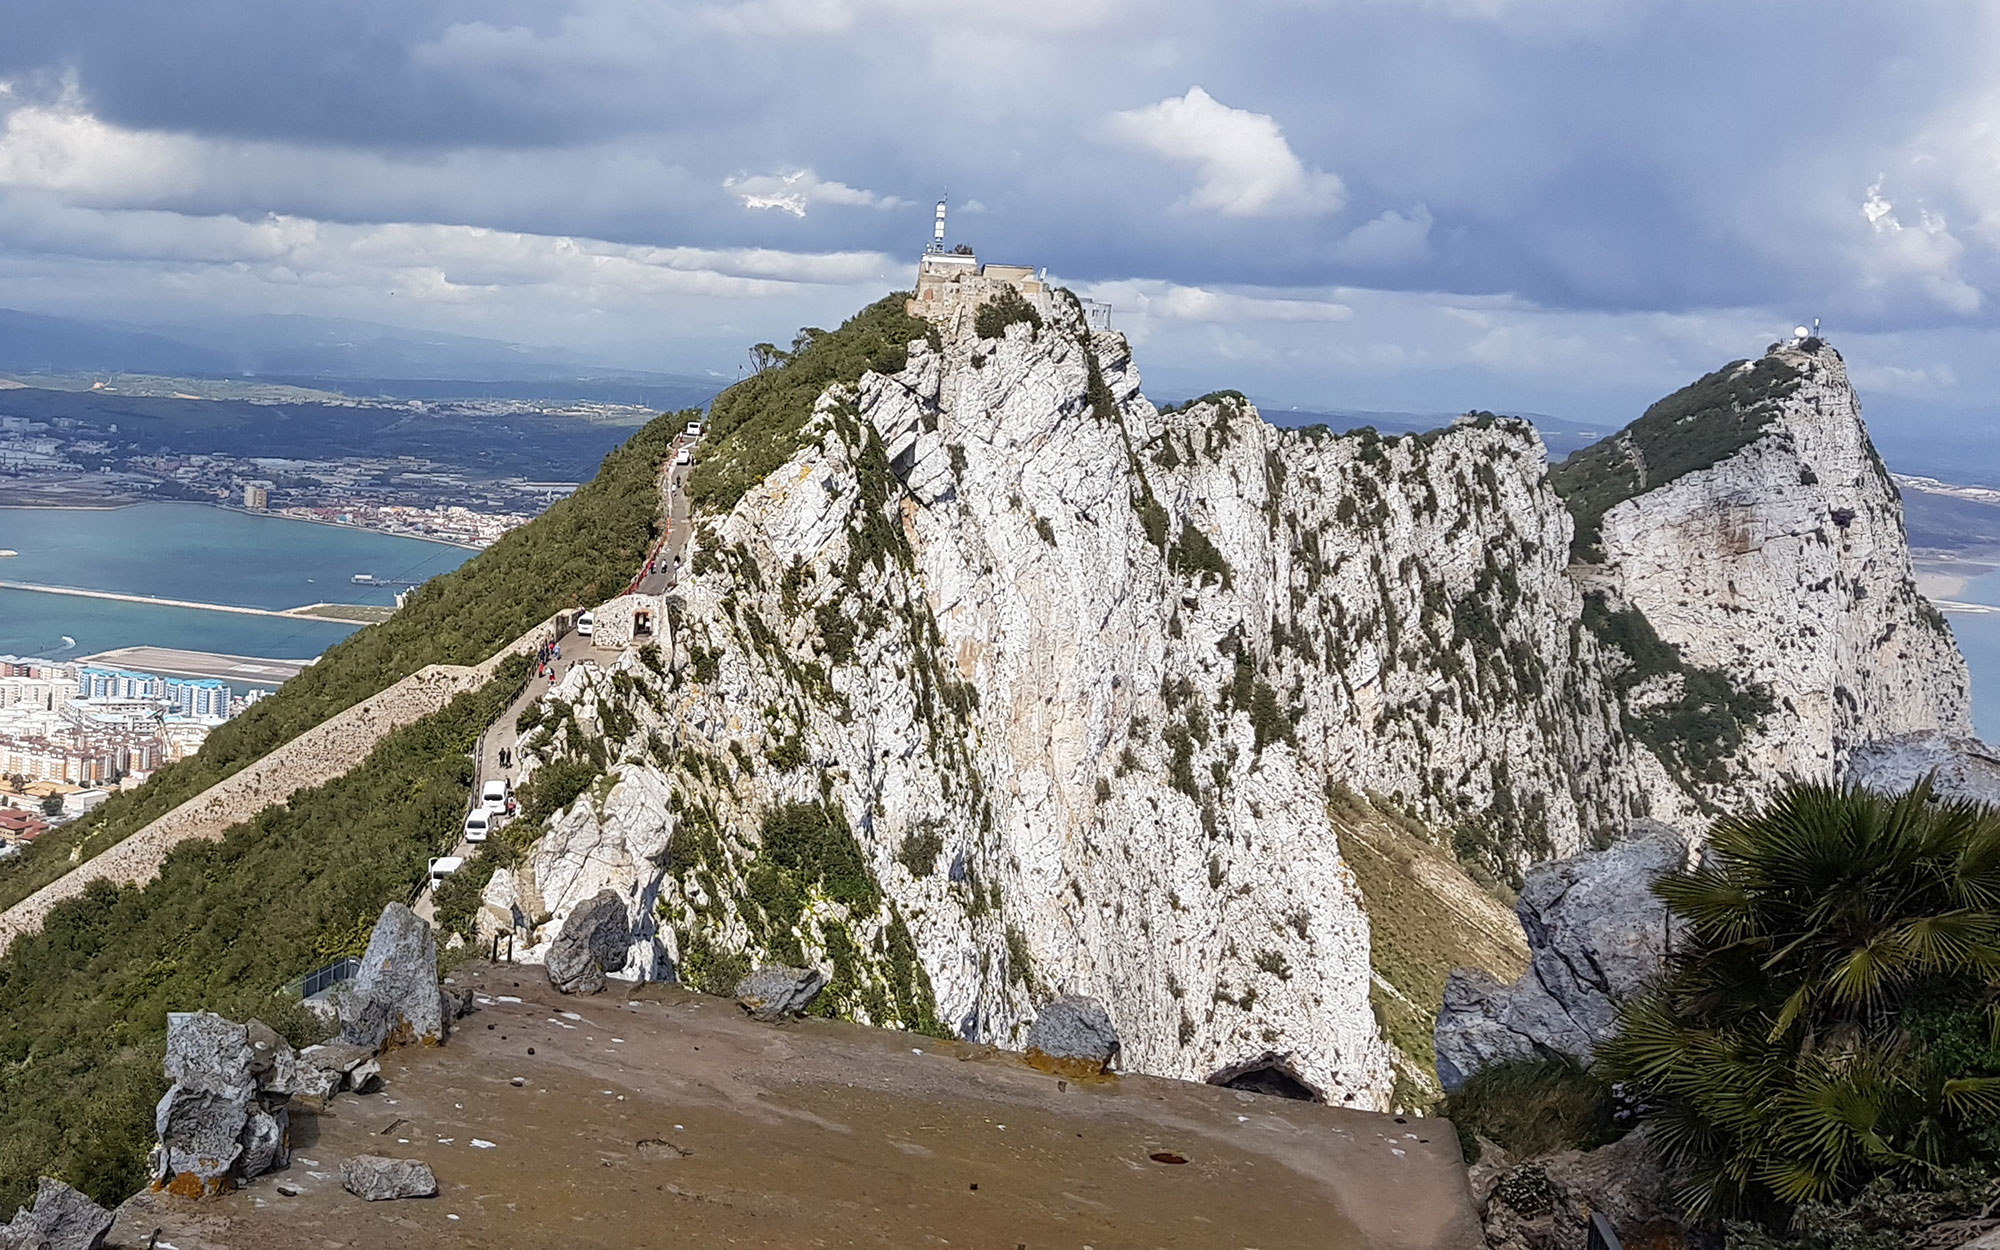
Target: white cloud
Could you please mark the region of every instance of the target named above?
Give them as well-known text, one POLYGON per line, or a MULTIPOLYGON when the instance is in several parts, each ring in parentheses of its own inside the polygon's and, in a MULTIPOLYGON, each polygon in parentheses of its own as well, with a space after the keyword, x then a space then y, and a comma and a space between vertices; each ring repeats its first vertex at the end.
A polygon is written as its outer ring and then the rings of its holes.
POLYGON ((1052 34, 1093 28, 1124 7, 1125 0, 1014 0, 1000 5, 986 0, 741 0, 735 3, 712 4, 698 11, 709 24, 726 33, 759 36, 843 34, 870 17, 884 17, 903 24, 928 24, 942 34, 962 36, 969 30, 1001 34, 1052 34))
POLYGON ((1879 177, 1868 189, 1859 212, 1869 231, 1857 252, 1863 285, 1873 287, 1912 284, 1930 300, 1956 313, 1969 314, 1978 311, 1982 301, 1981 292, 1961 277, 1957 270, 1966 248, 1952 233, 1943 215, 1920 208, 1916 225, 1905 225, 1884 192, 1884 178, 1879 177))
POLYGON ((804 253, 757 248, 646 247, 589 239, 430 223, 346 224, 276 214, 252 222, 229 216, 197 216, 154 210, 104 210, 63 206, 44 194, 0 192, 0 245, 89 258, 110 258, 238 269, 267 280, 397 291, 399 295, 440 300, 473 299, 498 288, 534 288, 555 299, 596 303, 642 300, 652 294, 699 294, 739 298, 778 295, 798 286, 869 286, 879 282, 893 262, 875 252, 804 253))
POLYGON ((1196 168, 1198 182, 1188 201, 1194 207, 1232 216, 1316 215, 1335 211, 1345 202, 1345 190, 1338 176, 1307 168, 1295 154, 1273 117, 1223 105, 1197 85, 1184 95, 1113 115, 1109 133, 1117 141, 1196 168))
POLYGON ((1334 259, 1350 264, 1368 266, 1386 266, 1415 263, 1426 258, 1429 253, 1428 239, 1434 216, 1425 204, 1419 202, 1407 215, 1391 209, 1353 230, 1332 249, 1334 259))
POLYGON ((1132 319, 1225 324, 1269 322, 1283 323, 1344 321, 1351 316, 1352 310, 1339 302, 1309 298, 1291 298, 1231 292, 1154 280, 1122 280, 1091 284, 1085 291, 1089 298, 1111 304, 1125 324, 1132 319))
MULTIPOLYGON (((56 100, 46 103, 21 103, 6 112, 0 131, 0 185, 58 191, 82 197, 168 194, 188 191, 199 185, 202 143, 185 137, 120 129, 102 121, 84 109, 76 85, 71 81, 56 100)), ((9 89, 0 93, 0 104, 19 98, 9 89)))
POLYGON ((753 210, 778 210, 800 218, 805 217, 811 204, 824 204, 892 209, 907 202, 894 196, 885 196, 839 182, 820 179, 811 169, 799 169, 788 173, 736 176, 725 180, 722 186, 737 196, 745 208, 753 210))

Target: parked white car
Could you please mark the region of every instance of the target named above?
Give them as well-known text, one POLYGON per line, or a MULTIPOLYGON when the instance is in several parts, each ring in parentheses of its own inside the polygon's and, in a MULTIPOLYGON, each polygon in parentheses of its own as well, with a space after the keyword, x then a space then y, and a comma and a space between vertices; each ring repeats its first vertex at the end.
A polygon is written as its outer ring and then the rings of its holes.
POLYGON ((701 434, 702 428, 700 422, 689 422, 684 429, 684 436, 688 438, 699 438, 701 434))
POLYGON ((594 615, 586 609, 576 618, 575 631, 579 636, 587 638, 592 636, 594 632, 594 615))
POLYGON ((674 462, 676 466, 688 466, 693 463, 692 459, 691 448, 684 446, 679 451, 674 462))
POLYGON ((433 885, 450 875, 463 866, 464 857, 450 856, 430 859, 428 876, 433 885))
POLYGON ((483 804, 468 815, 464 823, 463 829, 465 841, 479 843, 487 839, 491 825, 491 815, 483 804))
POLYGON ((483 806, 490 812, 503 811, 509 791, 509 786, 506 780, 501 777, 487 780, 482 790, 481 799, 483 806))

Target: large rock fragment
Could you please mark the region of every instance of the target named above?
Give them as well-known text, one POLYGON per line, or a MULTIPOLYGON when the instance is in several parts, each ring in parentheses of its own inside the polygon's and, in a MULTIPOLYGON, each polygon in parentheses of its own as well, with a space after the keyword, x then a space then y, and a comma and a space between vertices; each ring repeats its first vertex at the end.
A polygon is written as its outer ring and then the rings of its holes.
POLYGON ((449 1016, 439 981, 435 936, 431 928, 402 903, 394 901, 386 906, 373 932, 361 966, 341 1004, 341 1041, 371 1049, 418 1043, 430 1045, 442 1044, 449 1031, 449 1016))
POLYGON ((1902 794, 1929 776, 1935 794, 1942 798, 2000 804, 2000 751, 1975 738, 1932 733, 1903 735, 1876 740, 1856 749, 1850 757, 1844 775, 1860 786, 1884 794, 1902 794))
POLYGON ((1120 1038, 1103 1004, 1094 998, 1074 996, 1057 999, 1042 1008, 1030 1028, 1026 1040, 1028 1062, 1041 1070, 1086 1077, 1103 1073, 1121 1048, 1120 1038))
POLYGON ((247 1028, 209 1012, 170 1013, 164 1070, 172 1085, 156 1107, 156 1144, 152 1159, 155 1184, 185 1196, 200 1196, 232 1188, 236 1180, 248 1173, 239 1168, 257 1100, 256 1055, 247 1028))
POLYGON ((1619 1005, 1657 972, 1672 942, 1669 914, 1651 888, 1657 880, 1685 864, 1686 844, 1676 831, 1644 820, 1634 825, 1633 835, 1600 852, 1588 852, 1536 866, 1529 871, 1516 908, 1530 947, 1530 968, 1519 981, 1507 986, 1480 969, 1459 968, 1449 978, 1434 1034, 1438 1074, 1446 1090, 1456 1089, 1476 1071, 1498 1062, 1561 1054, 1585 1061, 1614 1033, 1619 1005))
POLYGON ((801 969, 778 965, 768 965, 757 969, 735 986, 737 1000, 754 1019, 774 1023, 802 1014, 828 983, 827 977, 815 969, 801 969))
POLYGON ((562 993, 589 994, 600 992, 606 987, 605 973, 623 968, 632 936, 625 903, 615 891, 606 889, 574 908, 545 957, 546 970, 552 984, 562 993))
POLYGON ((0 1250, 100 1250, 114 1222, 113 1213, 98 1205, 81 1192, 58 1180, 43 1176, 39 1181, 33 1208, 19 1208, 13 1220, 0 1228, 0 1250))
POLYGON ((438 1185, 431 1167, 419 1161, 372 1155, 357 1155, 343 1161, 340 1170, 343 1185, 349 1192, 369 1201, 430 1197, 437 1195, 438 1185))

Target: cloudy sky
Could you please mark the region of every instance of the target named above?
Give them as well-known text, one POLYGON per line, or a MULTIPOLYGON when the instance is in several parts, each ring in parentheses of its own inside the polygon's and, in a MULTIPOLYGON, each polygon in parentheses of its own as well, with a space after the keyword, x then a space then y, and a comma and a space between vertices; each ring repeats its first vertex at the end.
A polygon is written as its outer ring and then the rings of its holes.
POLYGON ((2000 7, 1977 0, 1156 0, 205 0, 170 3, 0 1, 0 306, 159 323, 272 311, 350 317, 575 349, 629 366, 734 375, 745 343, 832 321, 909 278, 938 194, 950 191, 953 235, 992 259, 1032 263, 1115 307, 1157 395, 1232 385, 1281 404, 1432 410, 1487 406, 1602 420, 1821 315, 1875 413, 1979 413, 2000 381, 2000 7))

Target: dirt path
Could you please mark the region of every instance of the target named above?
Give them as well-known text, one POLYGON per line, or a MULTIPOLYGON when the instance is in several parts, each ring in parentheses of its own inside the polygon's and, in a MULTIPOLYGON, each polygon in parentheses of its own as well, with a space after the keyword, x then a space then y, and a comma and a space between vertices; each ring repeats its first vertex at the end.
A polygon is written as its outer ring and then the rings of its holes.
POLYGON ((750 1022, 732 1003, 657 984, 576 1001, 554 994, 539 968, 474 965, 456 976, 488 1000, 441 1049, 396 1052, 384 1061, 385 1093, 341 1098, 330 1115, 295 1121, 293 1166, 228 1197, 198 1204, 148 1196, 126 1205, 110 1245, 140 1248, 156 1226, 177 1250, 399 1250, 413 1248, 848 1247, 1313 1247, 1317 1250, 1472 1250, 1480 1244, 1452 1129, 1444 1121, 1396 1119, 1150 1077, 1064 1084, 992 1049, 817 1020, 777 1028, 750 1022), (339 1160, 359 1152, 426 1160, 442 1186, 438 1199, 366 1204, 340 1189, 339 1160))

